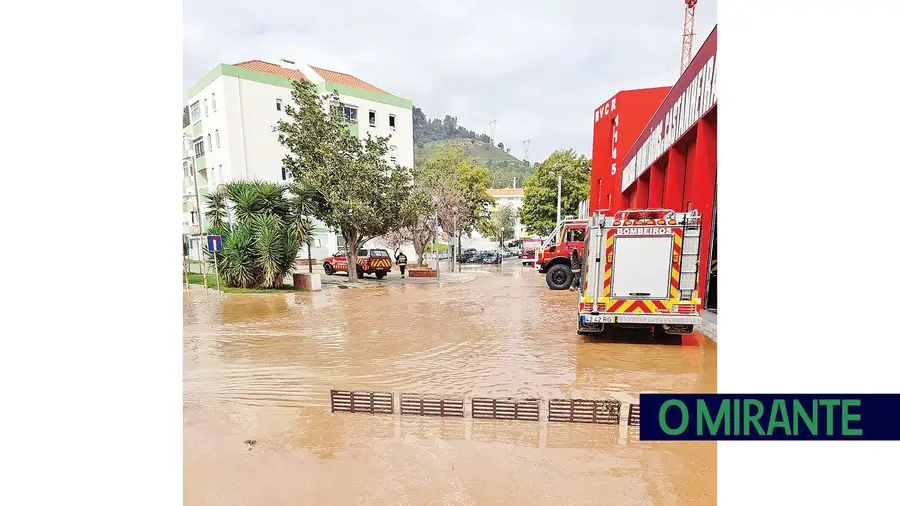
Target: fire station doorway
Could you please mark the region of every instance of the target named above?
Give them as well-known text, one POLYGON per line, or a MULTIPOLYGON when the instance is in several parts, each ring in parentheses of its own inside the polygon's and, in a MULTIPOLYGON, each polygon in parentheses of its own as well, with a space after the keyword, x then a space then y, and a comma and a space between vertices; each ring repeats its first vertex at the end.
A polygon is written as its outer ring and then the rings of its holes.
POLYGON ((707 283, 704 300, 705 302, 705 309, 713 313, 717 313, 718 304, 717 303, 717 184, 714 190, 714 197, 712 219, 710 249, 707 277, 707 283))

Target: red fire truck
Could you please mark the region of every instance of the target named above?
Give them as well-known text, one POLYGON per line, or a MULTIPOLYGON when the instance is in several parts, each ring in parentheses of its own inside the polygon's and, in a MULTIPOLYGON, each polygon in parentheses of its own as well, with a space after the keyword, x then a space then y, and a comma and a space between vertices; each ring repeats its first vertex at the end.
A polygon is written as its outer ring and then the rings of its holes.
POLYGON ((689 334, 702 322, 699 312, 702 307, 697 288, 697 271, 699 266, 701 237, 701 218, 696 212, 680 213, 665 209, 653 210, 622 210, 611 216, 598 213, 591 217, 587 225, 583 254, 582 281, 579 285, 579 300, 576 329, 579 334, 600 333, 609 325, 643 328, 670 334, 689 334))
POLYGON ((523 265, 527 265, 529 266, 535 263, 538 250, 542 247, 543 240, 539 238, 534 239, 532 238, 521 240, 520 258, 523 265))
POLYGON ((546 273, 546 281, 549 287, 554 290, 565 290, 569 288, 573 281, 572 267, 570 257, 572 250, 577 248, 580 254, 584 245, 585 235, 588 219, 571 219, 561 221, 550 235, 544 242, 538 252, 534 267, 541 273, 546 273))

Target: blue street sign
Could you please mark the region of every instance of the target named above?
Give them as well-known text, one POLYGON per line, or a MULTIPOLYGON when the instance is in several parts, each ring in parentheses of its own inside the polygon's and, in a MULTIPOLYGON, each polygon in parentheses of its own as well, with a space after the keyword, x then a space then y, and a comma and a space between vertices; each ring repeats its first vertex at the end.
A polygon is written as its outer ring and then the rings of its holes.
POLYGON ((221 236, 217 235, 207 235, 207 244, 209 252, 216 252, 222 249, 222 241, 221 236))

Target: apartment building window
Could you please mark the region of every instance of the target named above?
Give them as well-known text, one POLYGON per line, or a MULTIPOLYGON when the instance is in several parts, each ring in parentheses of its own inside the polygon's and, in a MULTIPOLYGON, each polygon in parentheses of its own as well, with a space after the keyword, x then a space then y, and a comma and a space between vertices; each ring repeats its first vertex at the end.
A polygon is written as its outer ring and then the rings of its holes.
POLYGON ((397 146, 393 145, 391 146, 390 147, 390 160, 393 164, 397 162, 397 153, 398 151, 397 146))
POLYGON ((210 167, 209 188, 214 189, 216 181, 216 174, 217 174, 215 166, 210 167))
POLYGON ((209 113, 207 102, 207 99, 203 99, 203 107, 205 116, 208 117, 209 113))
POLYGON ((389 117, 389 126, 390 130, 395 131, 396 129, 396 118, 394 114, 390 114, 389 117))
POLYGON ((198 137, 200 138, 195 139, 194 144, 195 157, 202 157, 205 155, 204 144, 202 137, 198 137))
POLYGON ((209 149, 212 150, 212 139, 211 134, 207 134, 207 145, 209 145, 209 149))
POLYGON ((359 121, 357 117, 358 113, 357 107, 352 105, 342 104, 341 106, 346 120, 351 123, 355 124, 359 121))
POLYGON ((220 146, 220 141, 219 130, 217 129, 216 128, 215 133, 216 147, 219 148, 220 146))
POLYGON ((192 123, 198 123, 201 119, 200 103, 199 100, 192 103, 190 107, 191 119, 192 123))
POLYGON ((276 110, 278 111, 282 111, 282 99, 276 99, 276 110))
POLYGON ((287 180, 287 171, 286 167, 282 166, 281 169, 282 180, 287 180))
POLYGON ((217 108, 215 93, 213 93, 211 94, 211 98, 212 108, 213 112, 216 112, 217 108))
POLYGON ((376 127, 377 123, 376 122, 376 111, 372 110, 369 110, 369 126, 372 127, 376 127))
POLYGON ((221 163, 218 167, 218 182, 220 183, 223 181, 224 177, 223 169, 221 163))
POLYGON ((197 211, 191 211, 190 214, 191 221, 190 219, 191 225, 192 225, 196 224, 198 221, 197 215, 197 211))

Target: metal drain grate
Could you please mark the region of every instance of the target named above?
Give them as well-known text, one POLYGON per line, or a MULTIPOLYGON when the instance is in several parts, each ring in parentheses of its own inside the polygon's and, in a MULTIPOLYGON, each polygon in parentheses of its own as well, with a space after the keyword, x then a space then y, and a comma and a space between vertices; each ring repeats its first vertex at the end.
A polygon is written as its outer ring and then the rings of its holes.
POLYGON ((472 418, 491 419, 522 420, 539 421, 539 412, 540 400, 534 398, 524 399, 502 398, 487 398, 477 397, 472 399, 472 418))
POLYGON ((409 393, 400 393, 400 415, 407 415, 433 416, 450 417, 464 417, 464 399, 461 397, 447 397, 436 395, 409 393))
POLYGON ((548 421, 553 422, 566 422, 589 423, 618 425, 620 421, 621 402, 616 400, 550 399, 548 421))
POLYGON ((394 402, 393 393, 389 392, 338 390, 331 389, 331 412, 338 412, 362 413, 379 414, 393 414, 393 410, 394 402))
POLYGON ((628 417, 627 424, 630 426, 640 426, 640 404, 630 404, 629 407, 628 417))

